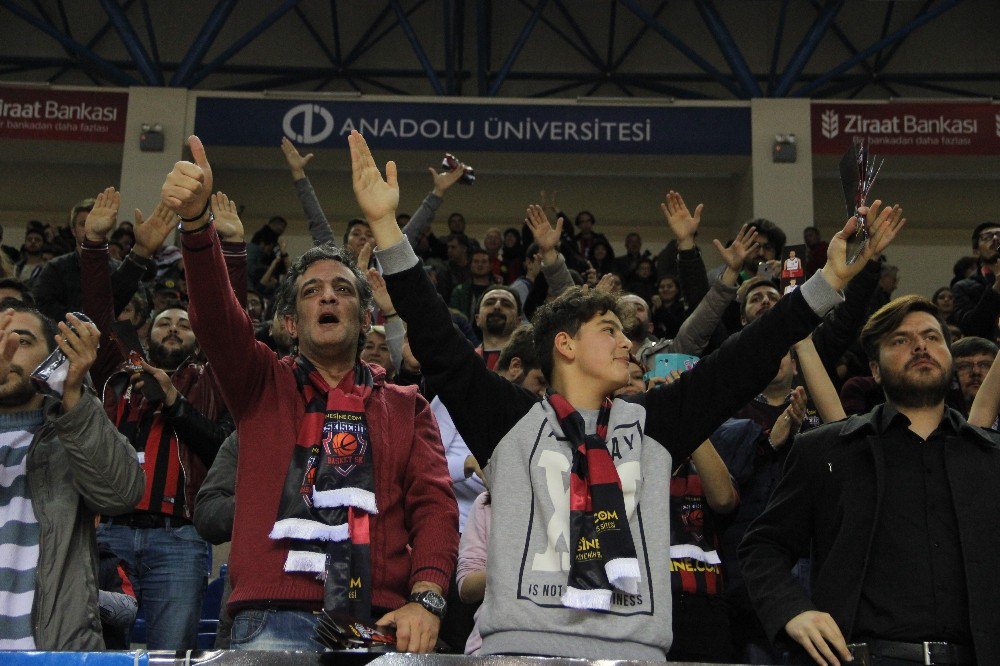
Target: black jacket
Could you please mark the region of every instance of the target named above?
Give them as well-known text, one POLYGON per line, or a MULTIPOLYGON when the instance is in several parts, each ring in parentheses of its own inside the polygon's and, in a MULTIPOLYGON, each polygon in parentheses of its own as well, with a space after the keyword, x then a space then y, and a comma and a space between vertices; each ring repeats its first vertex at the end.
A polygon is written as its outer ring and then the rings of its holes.
MULTIPOLYGON (((56 322, 63 321, 67 312, 80 311, 82 306, 81 282, 82 278, 79 252, 74 251, 48 261, 35 280, 32 290, 39 310, 56 322)), ((109 259, 109 266, 112 272, 111 281, 115 316, 122 311, 134 294, 136 286, 149 265, 149 262, 131 253, 124 262, 109 259)))
POLYGON ((965 336, 978 336, 993 340, 997 331, 997 321, 1000 314, 1000 294, 992 289, 995 277, 978 272, 971 277, 959 281, 951 287, 954 298, 954 309, 953 318, 965 336))
MULTIPOLYGON (((885 408, 882 404, 868 413, 823 426, 798 437, 790 452, 782 478, 764 513, 753 523, 739 550, 744 578, 760 619, 772 641, 786 641, 785 624, 801 612, 817 609, 831 614, 850 643, 883 492, 885 464, 877 430, 885 408), (797 558, 808 555, 812 547, 812 600, 793 579, 790 571, 797 558)), ((1000 573, 995 558, 1000 549, 1000 435, 968 424, 955 410, 949 410, 945 417, 959 420, 959 435, 949 435, 945 445, 945 459, 957 520, 967 582, 971 629, 978 664, 1000 664, 1000 573)))

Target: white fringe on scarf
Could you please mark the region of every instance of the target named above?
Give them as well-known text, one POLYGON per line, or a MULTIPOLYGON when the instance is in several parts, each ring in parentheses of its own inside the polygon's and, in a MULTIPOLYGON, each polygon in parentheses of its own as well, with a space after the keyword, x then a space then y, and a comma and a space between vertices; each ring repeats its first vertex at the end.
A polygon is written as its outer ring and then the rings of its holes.
POLYGON ((342 541, 349 538, 349 528, 348 523, 329 526, 316 521, 299 518, 287 518, 276 522, 268 537, 275 540, 287 538, 311 541, 342 541))
POLYGON ((640 581, 639 566, 636 558, 616 558, 605 563, 605 571, 611 585, 624 592, 630 594, 638 594, 638 585, 640 581))
POLYGON ((314 487, 312 498, 315 508, 332 508, 346 506, 360 509, 371 515, 378 514, 375 496, 373 492, 353 487, 317 491, 314 487))

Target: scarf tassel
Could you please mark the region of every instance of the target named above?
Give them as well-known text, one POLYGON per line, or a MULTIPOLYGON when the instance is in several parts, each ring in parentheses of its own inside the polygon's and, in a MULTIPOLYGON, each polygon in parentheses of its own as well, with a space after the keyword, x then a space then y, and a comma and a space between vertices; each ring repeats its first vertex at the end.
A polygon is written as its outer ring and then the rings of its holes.
POLYGON ((616 588, 628 594, 638 594, 638 585, 640 580, 638 560, 633 557, 624 557, 610 560, 605 565, 605 572, 610 583, 616 588))
POLYGON ((347 523, 329 526, 316 521, 299 518, 286 518, 276 522, 268 537, 275 540, 286 538, 310 541, 314 540, 323 541, 343 541, 349 538, 349 528, 347 523))
POLYGON ((284 566, 284 571, 289 572, 313 573, 320 577, 325 577, 326 571, 326 554, 318 552, 289 550, 284 566))
POLYGON ((569 586, 561 597, 561 601, 564 607, 585 610, 611 610, 612 594, 611 590, 603 589, 581 589, 569 586))
POLYGON ((318 491, 314 489, 312 499, 315 507, 320 508, 354 507, 372 515, 378 514, 375 496, 374 492, 354 487, 318 491))

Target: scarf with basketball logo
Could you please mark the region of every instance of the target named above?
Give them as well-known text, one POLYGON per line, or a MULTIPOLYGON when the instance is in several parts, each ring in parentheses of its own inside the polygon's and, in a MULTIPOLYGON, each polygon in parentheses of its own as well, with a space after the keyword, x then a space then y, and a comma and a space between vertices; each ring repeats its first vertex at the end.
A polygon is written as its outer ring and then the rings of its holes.
POLYGON ((562 395, 549 391, 545 406, 553 410, 558 429, 553 425, 553 430, 567 439, 572 447, 570 486, 570 566, 567 589, 560 599, 565 607, 595 610, 610 610, 614 589, 630 594, 638 594, 639 566, 625 508, 621 481, 606 445, 607 433, 612 401, 606 397, 598 415, 595 435, 587 435, 583 418, 562 395))
POLYGON ((331 388, 309 361, 300 355, 295 362, 295 378, 305 402, 305 411, 287 473, 276 523, 269 536, 273 539, 291 539, 292 543, 284 567, 285 571, 311 573, 324 581, 324 610, 346 613, 365 621, 371 620, 371 566, 369 516, 378 513, 374 491, 372 449, 365 413, 365 402, 373 388, 373 376, 367 365, 359 362, 337 387, 331 388))

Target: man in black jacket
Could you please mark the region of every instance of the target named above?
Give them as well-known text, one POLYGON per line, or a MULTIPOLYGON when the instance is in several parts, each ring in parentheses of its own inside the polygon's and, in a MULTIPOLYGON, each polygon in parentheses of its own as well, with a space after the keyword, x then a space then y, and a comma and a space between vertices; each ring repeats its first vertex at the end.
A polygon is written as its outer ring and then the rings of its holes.
POLYGON ((1000 268, 1000 224, 992 222, 983 222, 974 229, 972 236, 972 244, 973 254, 977 257, 978 269, 975 274, 954 284, 952 288, 955 303, 953 318, 964 334, 994 339, 998 331, 997 323, 1000 312, 1000 283, 996 279, 997 272, 1000 268))
POLYGON ((846 640, 867 644, 871 653, 892 663, 1000 663, 1000 577, 990 557, 1000 550, 1000 527, 994 519, 1000 509, 1000 435, 969 425, 960 413, 944 406, 952 369, 949 334, 933 304, 918 295, 893 300, 873 315, 861 333, 873 373, 888 401, 867 414, 822 427, 800 437, 789 454, 785 472, 763 515, 753 524, 739 551, 747 587, 763 624, 772 640, 793 639, 819 664, 837 664, 849 656, 846 640), (811 551, 813 559, 812 599, 796 584, 789 572, 795 560, 811 551))

